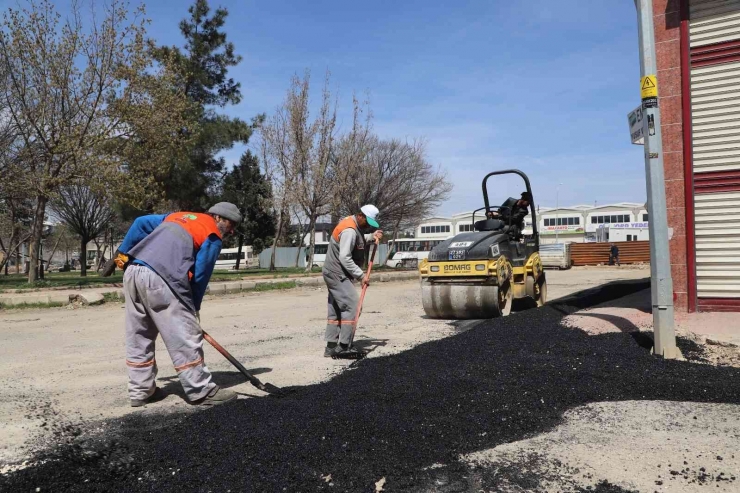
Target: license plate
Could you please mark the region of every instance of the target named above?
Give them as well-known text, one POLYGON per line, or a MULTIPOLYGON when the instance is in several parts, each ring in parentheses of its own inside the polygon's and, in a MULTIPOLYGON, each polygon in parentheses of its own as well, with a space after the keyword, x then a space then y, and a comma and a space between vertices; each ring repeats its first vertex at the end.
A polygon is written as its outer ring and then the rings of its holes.
POLYGON ((452 250, 448 252, 449 258, 449 260, 463 260, 465 257, 465 250, 452 250))

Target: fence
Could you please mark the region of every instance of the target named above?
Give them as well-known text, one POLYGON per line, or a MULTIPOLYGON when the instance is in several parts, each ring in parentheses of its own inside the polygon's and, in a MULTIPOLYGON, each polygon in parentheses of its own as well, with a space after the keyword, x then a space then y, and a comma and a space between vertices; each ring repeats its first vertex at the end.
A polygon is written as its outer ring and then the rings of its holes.
MULTIPOLYGON (((276 268, 295 267, 295 262, 299 247, 278 247, 276 255, 276 268)), ((388 257, 389 249, 387 244, 379 244, 378 251, 376 257, 376 265, 384 265, 388 257)), ((259 268, 269 268, 271 258, 272 248, 268 248, 259 253, 259 268)), ((302 268, 306 268, 306 257, 308 248, 304 247, 300 247, 300 254, 298 267, 302 268)), ((372 248, 372 245, 368 245, 368 248, 372 248)))
MULTIPOLYGON (((306 268, 306 249, 303 247, 277 247, 275 264, 276 268, 296 267, 296 255, 299 255, 298 260, 298 267, 302 268, 306 268)), ((260 268, 269 268, 272 254, 272 248, 268 248, 259 253, 259 264, 260 268)))
MULTIPOLYGON (((604 264, 608 264, 610 255, 611 243, 571 243, 571 258, 573 266, 578 266, 604 264)), ((619 255, 620 263, 629 264, 650 262, 650 250, 649 241, 634 241, 630 242, 617 242, 613 243, 619 248, 619 255)))

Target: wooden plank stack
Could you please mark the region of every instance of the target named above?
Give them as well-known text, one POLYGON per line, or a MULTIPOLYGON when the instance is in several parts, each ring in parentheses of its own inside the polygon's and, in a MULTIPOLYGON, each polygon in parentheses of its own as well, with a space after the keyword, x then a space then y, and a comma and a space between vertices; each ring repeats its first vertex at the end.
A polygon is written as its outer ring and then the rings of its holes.
MULTIPOLYGON (((572 265, 576 266, 595 265, 602 264, 607 265, 609 262, 611 243, 571 243, 571 257, 572 265)), ((620 263, 625 264, 646 263, 650 263, 650 252, 649 241, 634 241, 630 242, 617 242, 613 243, 619 248, 620 263)))

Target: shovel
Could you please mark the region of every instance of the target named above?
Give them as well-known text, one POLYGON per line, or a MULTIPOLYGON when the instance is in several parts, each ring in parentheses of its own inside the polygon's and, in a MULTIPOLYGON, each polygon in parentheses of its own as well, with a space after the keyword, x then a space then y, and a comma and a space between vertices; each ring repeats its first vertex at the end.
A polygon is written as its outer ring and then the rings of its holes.
POLYGON ((204 339, 208 342, 242 373, 253 386, 269 394, 281 397, 286 395, 285 391, 271 384, 261 382, 258 378, 253 375, 237 360, 224 348, 204 330, 202 330, 204 339))

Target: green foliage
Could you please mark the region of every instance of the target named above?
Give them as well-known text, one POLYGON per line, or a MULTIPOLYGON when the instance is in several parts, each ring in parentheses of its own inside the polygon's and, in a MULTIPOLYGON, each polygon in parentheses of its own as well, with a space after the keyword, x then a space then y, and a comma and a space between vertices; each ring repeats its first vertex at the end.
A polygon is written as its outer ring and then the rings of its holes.
POLYGON ((13 304, 7 304, 0 302, 0 310, 21 309, 32 309, 49 308, 62 307, 66 305, 61 302, 40 302, 13 304))
POLYGON ((220 200, 234 203, 239 209, 243 218, 237 232, 242 239, 243 244, 251 245, 264 248, 265 240, 275 234, 275 219, 271 211, 272 189, 261 170, 258 159, 249 150, 242 155, 238 164, 224 176, 220 200))
POLYGON ((278 290, 283 290, 292 289, 297 287, 296 281, 283 281, 285 282, 265 283, 261 283, 257 284, 255 288, 247 291, 251 291, 260 292, 278 290))
POLYGON ((255 125, 259 125, 259 118, 250 123, 239 119, 217 114, 213 107, 224 107, 230 104, 238 104, 241 100, 240 84, 228 76, 228 69, 241 62, 241 57, 235 54, 234 45, 228 41, 223 28, 229 12, 224 8, 218 8, 212 14, 207 0, 197 0, 189 9, 190 17, 181 21, 180 30, 185 39, 184 49, 176 47, 160 47, 155 50, 156 58, 173 60, 181 79, 182 88, 192 105, 191 116, 199 122, 198 132, 185 158, 175 161, 171 174, 165 181, 165 197, 179 210, 204 211, 213 201, 211 196, 217 188, 225 167, 224 159, 217 156, 220 152, 231 148, 237 143, 247 143, 255 125))

